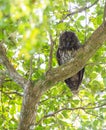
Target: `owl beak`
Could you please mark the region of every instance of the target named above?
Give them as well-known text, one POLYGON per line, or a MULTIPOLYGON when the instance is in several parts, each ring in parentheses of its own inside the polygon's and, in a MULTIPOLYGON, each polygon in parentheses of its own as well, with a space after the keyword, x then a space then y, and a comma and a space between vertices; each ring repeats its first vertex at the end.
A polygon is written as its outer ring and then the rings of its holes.
POLYGON ((67 46, 67 49, 70 45, 70 42, 67 42, 66 48, 67 46))

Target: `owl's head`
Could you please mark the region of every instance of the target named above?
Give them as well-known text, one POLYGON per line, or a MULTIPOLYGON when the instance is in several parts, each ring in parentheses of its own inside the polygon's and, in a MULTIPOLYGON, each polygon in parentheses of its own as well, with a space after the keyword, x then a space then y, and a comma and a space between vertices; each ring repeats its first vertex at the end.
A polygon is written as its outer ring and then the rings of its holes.
POLYGON ((59 48, 64 49, 70 50, 73 49, 78 49, 80 46, 79 40, 78 39, 76 35, 74 35, 76 34, 70 31, 66 31, 62 33, 61 34, 59 40, 59 48))

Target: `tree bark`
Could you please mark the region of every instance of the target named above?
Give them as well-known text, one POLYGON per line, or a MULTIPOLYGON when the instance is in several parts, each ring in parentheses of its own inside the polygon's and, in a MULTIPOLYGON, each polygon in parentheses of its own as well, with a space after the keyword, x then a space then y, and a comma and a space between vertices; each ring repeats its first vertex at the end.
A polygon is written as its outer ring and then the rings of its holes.
POLYGON ((23 102, 22 104, 22 108, 20 116, 20 121, 19 125, 18 130, 33 130, 35 127, 35 120, 37 108, 37 103, 38 103, 41 96, 41 94, 39 90, 39 87, 36 86, 36 89, 34 93, 33 89, 34 87, 32 83, 29 81, 26 85, 24 92, 23 102))
MULTIPOLYGON (((98 49, 102 46, 103 42, 106 41, 106 22, 100 26, 92 35, 88 40, 75 54, 75 58, 72 60, 59 67, 51 69, 45 76, 44 80, 39 80, 34 86, 32 90, 32 93, 34 93, 29 96, 32 96, 28 98, 30 98, 30 100, 26 97, 24 97, 23 102, 27 99, 26 106, 22 107, 22 111, 24 111, 22 114, 21 112, 22 119, 24 120, 20 120, 21 124, 21 126, 19 130, 31 130, 29 129, 33 130, 31 126, 34 126, 35 118, 36 115, 35 115, 37 103, 39 102, 39 100, 43 93, 49 89, 51 89, 49 88, 57 83, 57 82, 62 81, 72 76, 84 67, 86 63, 93 55, 97 50, 98 49), (25 107, 29 106, 30 105, 32 106, 26 110, 25 109, 25 107), (27 110, 28 111, 25 117, 24 114, 25 111, 25 114, 27 110), (24 118, 27 118, 29 120, 24 119, 24 118), (32 108, 34 110, 29 110, 32 108), (27 121, 25 122, 24 122, 25 120, 27 121), (24 123, 24 125, 23 124, 21 123, 24 123), (22 127, 24 126, 26 127, 22 127)), ((28 94, 25 95, 28 96, 28 94)), ((31 91, 30 89, 29 91, 31 91)))
POLYGON ((75 74, 84 67, 86 63, 95 53, 102 45, 105 40, 106 42, 106 22, 103 23, 103 24, 99 26, 97 30, 96 30, 82 47, 76 52, 75 51, 75 55, 74 59, 56 68, 51 69, 45 76, 44 74, 44 79, 40 79, 36 84, 33 84, 32 81, 26 81, 23 77, 19 75, 10 63, 5 54, 3 51, 2 43, 1 45, 0 43, 0 61, 7 69, 10 76, 11 77, 12 75, 12 79, 19 84, 24 88, 24 94, 22 106, 19 125, 18 130, 34 130, 35 124, 35 119, 37 110, 37 106, 39 101, 41 97, 44 92, 51 88, 51 86, 55 85, 57 82, 62 81, 74 75, 75 74), (10 70, 11 67, 11 72, 10 70), (22 79, 23 81, 20 80, 22 79))
POLYGON ((25 83, 26 85, 27 80, 22 77, 16 70, 13 66, 12 63, 11 63, 6 55, 6 51, 5 47, 4 47, 2 42, 0 42, 0 63, 3 64, 6 68, 10 77, 11 78, 18 84, 23 88, 24 88, 25 83))

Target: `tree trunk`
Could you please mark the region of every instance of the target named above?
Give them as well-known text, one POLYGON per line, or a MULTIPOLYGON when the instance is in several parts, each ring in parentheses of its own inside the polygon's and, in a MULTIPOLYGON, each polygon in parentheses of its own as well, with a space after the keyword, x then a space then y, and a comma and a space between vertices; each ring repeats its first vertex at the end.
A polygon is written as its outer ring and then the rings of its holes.
POLYGON ((37 85, 34 89, 34 84, 33 84, 30 82, 29 81, 26 85, 24 92, 23 102, 22 105, 20 117, 20 121, 19 125, 18 130, 34 130, 35 126, 35 122, 37 107, 37 105, 41 96, 41 91, 38 90, 40 90, 38 86, 37 85), (35 89, 37 90, 32 90, 35 89))
POLYGON ((76 73, 83 68, 86 63, 92 56, 100 47, 106 39, 106 22, 100 26, 92 35, 88 40, 86 44, 78 50, 73 61, 70 61, 61 66, 57 68, 51 69, 47 74, 43 80, 39 80, 36 84, 37 85, 34 85, 30 82, 27 83, 25 88, 23 102, 21 113, 20 122, 18 130, 34 130, 35 124, 35 118, 37 109, 37 105, 39 101, 42 94, 53 85, 60 81, 64 80, 72 76, 76 73))
POLYGON ((4 47, 2 43, 0 43, 0 63, 6 67, 9 75, 13 80, 23 88, 24 88, 24 94, 21 112, 20 117, 20 121, 19 125, 18 130, 34 130, 35 124, 35 120, 38 102, 39 102, 40 98, 44 92, 51 88, 51 86, 55 85, 57 82, 62 81, 70 77, 71 77, 84 67, 86 63, 93 55, 102 45, 105 40, 106 42, 106 22, 103 23, 103 24, 98 27, 98 28, 87 41, 84 45, 84 46, 79 49, 75 54, 75 56, 73 60, 66 63, 56 68, 52 68, 44 77, 43 79, 38 81, 35 85, 30 81, 25 79, 17 72, 11 63, 6 55, 5 47, 4 47))

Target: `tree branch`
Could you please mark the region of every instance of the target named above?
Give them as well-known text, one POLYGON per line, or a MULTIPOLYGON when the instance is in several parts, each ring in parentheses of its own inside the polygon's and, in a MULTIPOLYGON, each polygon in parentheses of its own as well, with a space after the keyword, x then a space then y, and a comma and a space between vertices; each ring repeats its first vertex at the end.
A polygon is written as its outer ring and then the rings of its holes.
POLYGON ((84 66, 89 66, 89 65, 93 66, 98 65, 106 65, 106 62, 91 62, 89 63, 88 63, 84 66))
POLYGON ((70 61, 64 64, 59 67, 51 69, 52 70, 48 72, 45 78, 45 80, 38 81, 42 83, 40 84, 39 82, 40 87, 42 92, 46 91, 51 86, 56 84, 57 82, 62 81, 63 81, 68 78, 71 77, 84 67, 89 59, 94 55, 97 50, 101 47, 104 42, 105 40, 106 42, 106 21, 105 23, 99 26, 97 30, 95 30, 95 31, 82 47, 76 52, 75 53, 75 58, 70 61))
POLYGON ((64 18, 58 22, 58 24, 62 22, 68 17, 81 12, 86 10, 90 8, 96 4, 99 0, 96 0, 92 5, 83 7, 78 9, 78 10, 75 11, 67 14, 68 15, 64 16, 64 18))
POLYGON ((41 122, 42 121, 46 118, 54 116, 59 113, 63 111, 67 111, 68 110, 69 111, 82 110, 84 111, 87 110, 99 108, 105 106, 106 106, 106 103, 96 106, 92 107, 84 107, 86 106, 81 107, 71 108, 66 108, 66 107, 51 113, 43 116, 36 124, 37 125, 39 125, 41 122))
POLYGON ((103 20, 103 24, 106 20, 106 0, 105 0, 104 11, 103 20))
POLYGON ((54 42, 51 35, 49 34, 50 47, 50 52, 49 59, 49 63, 48 65, 49 71, 52 67, 52 58, 53 52, 54 42))
POLYGON ((30 65, 29 74, 28 81, 30 81, 32 77, 33 71, 32 67, 33 55, 32 55, 30 59, 30 65))
POLYGON ((15 94, 22 97, 24 95, 16 91, 4 92, 4 91, 0 89, 0 92, 5 94, 9 96, 9 95, 14 94, 15 94))
POLYGON ((21 85, 22 88, 24 88, 27 81, 26 79, 25 79, 18 73, 10 62, 6 55, 6 51, 4 46, 3 45, 1 41, 0 46, 0 63, 4 65, 6 68, 10 76, 10 78, 12 78, 17 84, 21 85))
MULTIPOLYGON (((39 80, 39 81, 34 84, 33 85, 30 81, 29 83, 27 82, 26 88, 24 92, 23 101, 23 103, 21 111, 20 123, 18 127, 18 130, 34 130, 35 123, 35 119, 36 115, 37 106, 41 97, 44 92, 51 88, 51 86, 55 85, 57 82, 62 81, 63 81, 68 78, 73 76, 75 74, 85 66, 87 61, 94 55, 98 48, 99 49, 102 45, 105 40, 106 42, 106 21, 105 23, 99 26, 98 28, 91 36, 82 47, 75 52, 75 58, 70 61, 56 68, 52 68, 44 77, 44 78, 39 80)), ((90 109, 89 107, 88 109, 90 109)))

